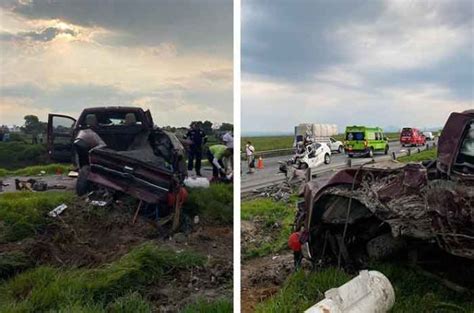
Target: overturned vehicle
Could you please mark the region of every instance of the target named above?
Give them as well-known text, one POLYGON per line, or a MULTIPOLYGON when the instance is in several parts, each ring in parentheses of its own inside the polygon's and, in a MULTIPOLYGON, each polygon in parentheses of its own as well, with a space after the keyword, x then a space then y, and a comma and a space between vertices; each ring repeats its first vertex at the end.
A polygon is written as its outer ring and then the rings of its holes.
POLYGON ((399 255, 409 256, 419 262, 429 255, 440 262, 445 261, 444 257, 467 263, 472 270, 474 262, 474 109, 461 113, 452 113, 446 123, 439 141, 437 156, 435 160, 419 163, 404 164, 394 161, 376 163, 370 162, 360 167, 346 169, 336 173, 326 185, 320 186, 315 182, 306 183, 304 190, 304 201, 298 204, 299 209, 295 219, 295 233, 299 234, 299 244, 296 249, 295 257, 299 258, 303 256, 311 260, 313 265, 336 264, 350 268, 359 268, 371 260, 376 260, 399 255))
MULTIPOLYGON (((85 109, 77 120, 69 116, 54 114, 50 114, 48 118, 48 152, 51 159, 60 162, 73 162, 79 172, 76 187, 77 195, 84 195, 96 189, 101 188, 114 193, 125 193, 139 199, 142 203, 154 205, 161 211, 159 215, 168 215, 173 212, 179 218, 180 208, 186 197, 186 192, 182 185, 187 174, 184 158, 184 148, 174 134, 164 131, 154 125, 150 112, 134 107, 99 107, 85 109)), ((173 221, 173 228, 178 227, 178 221, 173 221)))

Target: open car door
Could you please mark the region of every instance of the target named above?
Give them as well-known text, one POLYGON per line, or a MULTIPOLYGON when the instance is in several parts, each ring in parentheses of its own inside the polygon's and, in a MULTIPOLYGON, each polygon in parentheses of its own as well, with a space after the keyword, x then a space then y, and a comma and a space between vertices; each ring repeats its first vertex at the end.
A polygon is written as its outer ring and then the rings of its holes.
POLYGON ((74 127, 76 120, 70 116, 54 114, 49 114, 48 117, 47 136, 48 154, 51 159, 57 162, 71 162, 73 155, 72 147, 73 139, 73 133, 74 127))

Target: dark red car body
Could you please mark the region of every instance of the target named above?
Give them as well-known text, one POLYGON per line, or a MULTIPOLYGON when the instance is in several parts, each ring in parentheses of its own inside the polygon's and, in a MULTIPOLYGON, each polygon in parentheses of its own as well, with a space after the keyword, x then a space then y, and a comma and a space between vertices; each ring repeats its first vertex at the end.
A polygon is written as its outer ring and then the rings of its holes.
POLYGON ((182 187, 183 180, 187 173, 184 164, 184 148, 174 135, 164 131, 154 125, 150 112, 136 107, 99 107, 85 109, 77 120, 69 116, 54 114, 49 114, 48 125, 48 152, 52 160, 59 162, 73 162, 79 171, 78 182, 82 179, 113 190, 125 193, 149 203, 164 203, 173 202, 182 187), (93 116, 97 122, 92 126, 87 124, 87 116, 93 116), (123 118, 127 116, 132 118, 132 122, 128 124, 123 123, 123 118), (114 125, 113 120, 122 121, 114 125))
POLYGON ((448 119, 439 140, 437 159, 423 163, 411 163, 405 164, 393 161, 368 164, 364 166, 342 170, 333 176, 327 184, 321 186, 314 182, 307 183, 304 189, 304 203, 300 208, 295 220, 295 230, 302 232, 301 238, 306 256, 313 260, 319 258, 325 249, 323 232, 329 229, 339 236, 347 224, 346 244, 354 245, 373 236, 378 236, 382 230, 391 234, 396 238, 406 238, 426 242, 435 242, 438 247, 448 253, 462 258, 474 260, 474 165, 473 154, 474 140, 472 136, 474 128, 474 110, 461 113, 452 113, 448 119))

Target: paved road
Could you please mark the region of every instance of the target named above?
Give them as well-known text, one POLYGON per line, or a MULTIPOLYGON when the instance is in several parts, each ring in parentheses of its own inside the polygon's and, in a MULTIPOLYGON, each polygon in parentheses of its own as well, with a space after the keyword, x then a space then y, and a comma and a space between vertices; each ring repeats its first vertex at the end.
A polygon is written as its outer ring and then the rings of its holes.
MULTIPOLYGON (((279 161, 287 161, 291 156, 279 156, 277 157, 271 157, 264 160, 264 169, 260 170, 256 170, 254 174, 247 174, 247 165, 245 161, 242 161, 242 169, 243 173, 241 177, 241 189, 245 192, 262 185, 269 184, 276 181, 284 179, 284 174, 279 172, 279 161)), ((312 172, 317 173, 336 171, 340 169, 340 167, 347 163, 348 157, 344 154, 340 154, 335 151, 332 155, 331 163, 327 165, 323 164, 312 172)), ((399 142, 391 142, 389 153, 394 152, 398 153, 406 150, 409 148, 403 147, 402 148, 399 142)), ((352 161, 354 165, 358 165, 370 160, 371 159, 362 157, 360 158, 353 158, 352 161)), ((375 159, 382 157, 384 153, 379 153, 375 155, 375 159)), ((413 147, 412 149, 417 149, 413 147)))

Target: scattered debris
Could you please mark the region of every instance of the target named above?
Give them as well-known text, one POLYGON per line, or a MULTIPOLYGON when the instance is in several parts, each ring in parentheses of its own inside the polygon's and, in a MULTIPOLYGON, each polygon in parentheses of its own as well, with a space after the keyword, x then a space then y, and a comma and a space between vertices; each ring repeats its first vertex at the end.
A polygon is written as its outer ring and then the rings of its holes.
POLYGON ((184 233, 179 232, 179 233, 174 234, 173 238, 176 243, 184 243, 186 241, 186 237, 184 233))
POLYGON ((209 188, 210 184, 209 180, 207 178, 203 177, 188 177, 184 180, 184 184, 186 187, 193 188, 209 188))
POLYGON ((474 285, 474 276, 466 274, 459 269, 461 265, 472 266, 474 261, 474 190, 473 186, 474 168, 474 153, 471 148, 474 141, 474 110, 461 113, 452 113, 446 123, 438 143, 438 151, 436 159, 425 162, 414 162, 405 164, 391 160, 373 163, 365 163, 360 166, 339 171, 324 186, 312 181, 305 185, 304 200, 295 217, 294 230, 301 231, 301 243, 306 244, 306 255, 311 257, 311 261, 323 266, 331 265, 353 269, 366 267, 369 259, 382 260, 398 254, 413 255, 412 263, 437 272, 448 272, 452 266, 458 269, 457 275, 453 275, 452 280, 468 285, 474 285))
POLYGON ((319 302, 305 311, 305 313, 326 313, 330 312, 339 313, 343 312, 348 313, 381 313, 388 312, 393 306, 395 302, 395 293, 392 284, 386 276, 377 271, 373 271, 363 270, 354 278, 348 282, 337 288, 330 289, 325 292, 325 299, 319 302))
POLYGON ((68 177, 75 177, 73 178, 78 177, 79 173, 76 171, 71 171, 68 173, 68 177))
POLYGON ((107 201, 93 200, 91 202, 90 200, 90 204, 94 206, 97 206, 102 207, 107 206, 108 202, 107 201))
POLYGON ((47 214, 52 217, 56 217, 60 215, 68 206, 64 203, 58 206, 54 209, 47 214))

